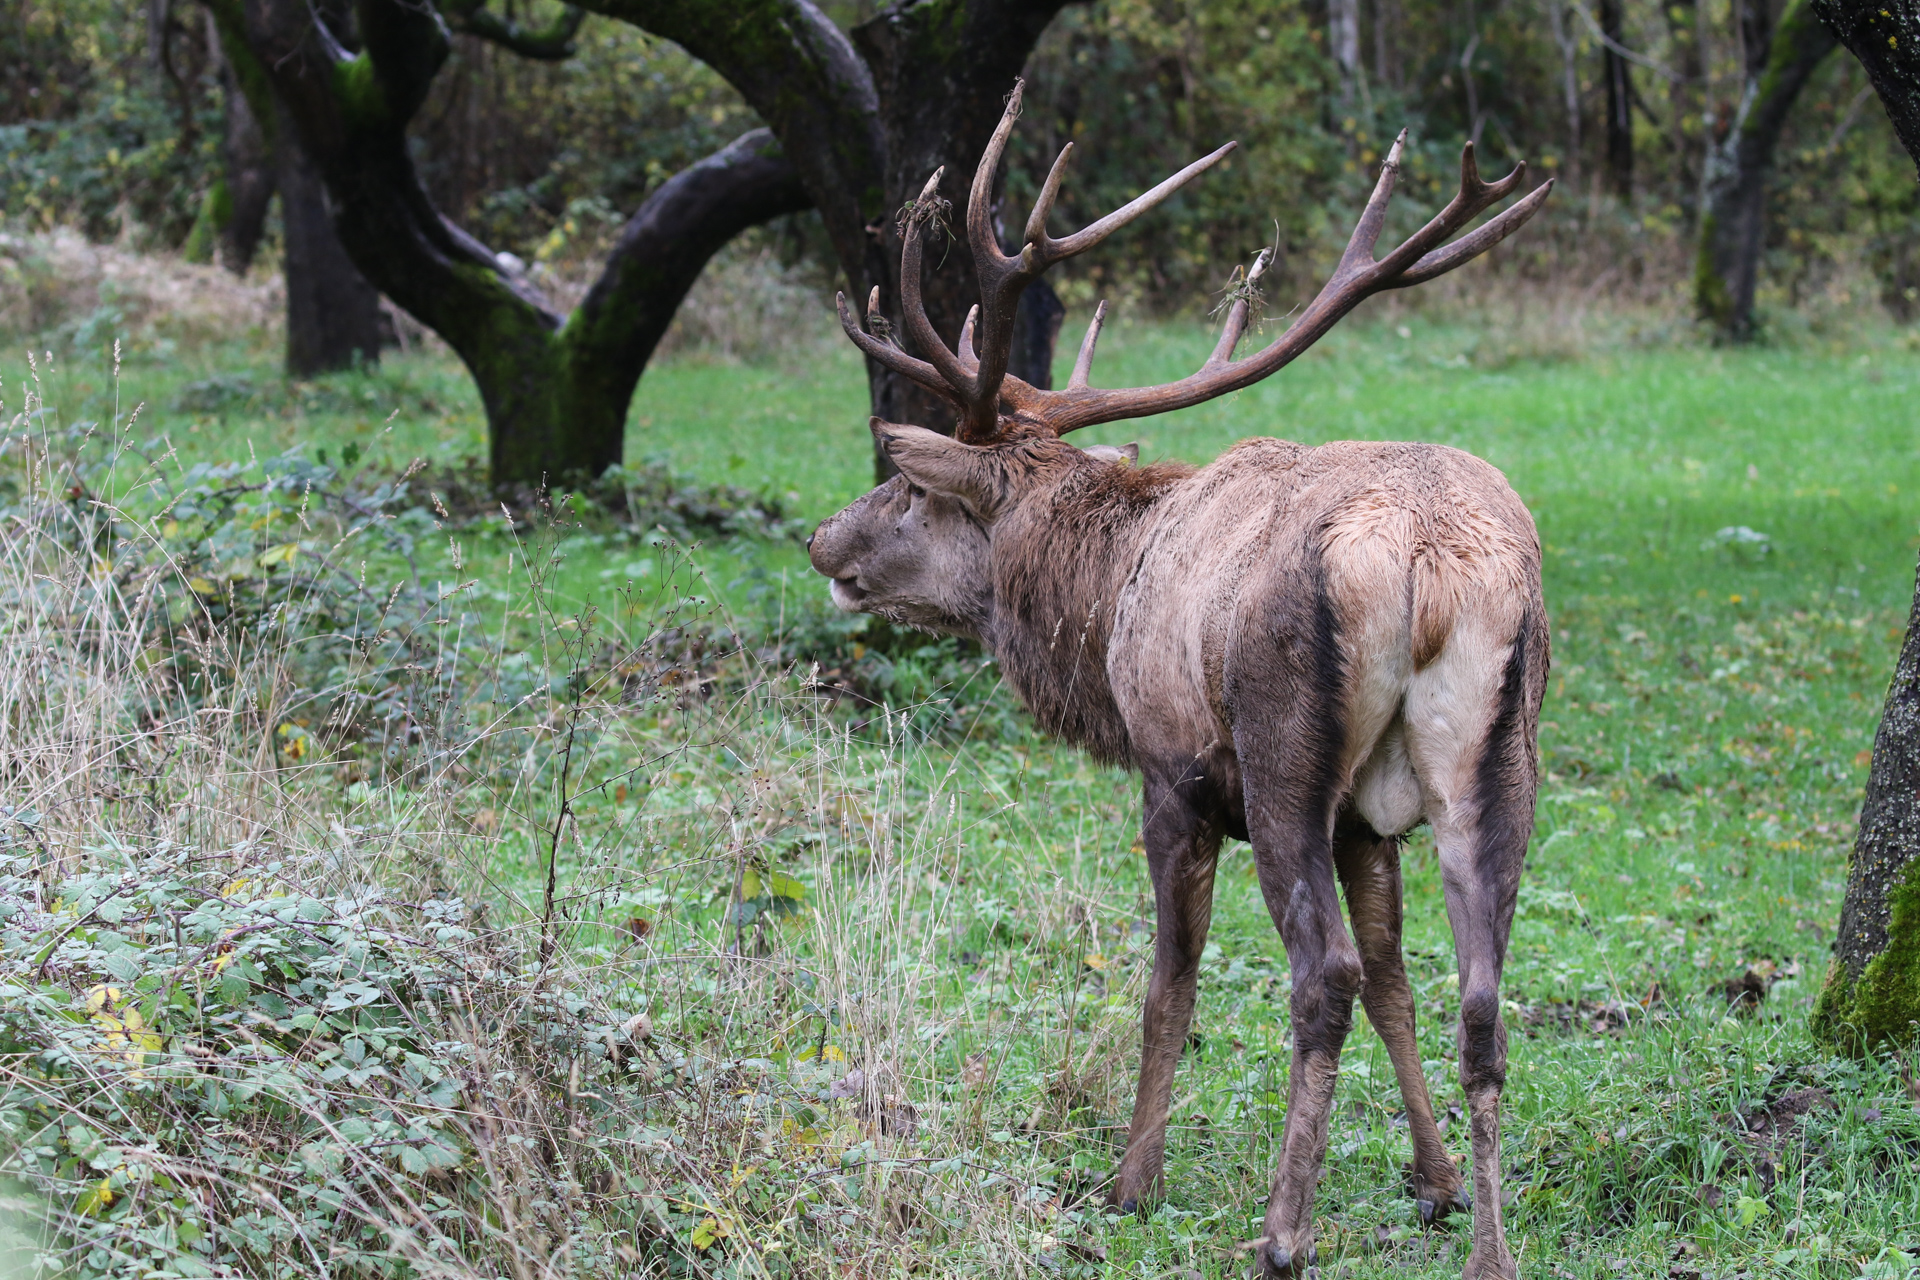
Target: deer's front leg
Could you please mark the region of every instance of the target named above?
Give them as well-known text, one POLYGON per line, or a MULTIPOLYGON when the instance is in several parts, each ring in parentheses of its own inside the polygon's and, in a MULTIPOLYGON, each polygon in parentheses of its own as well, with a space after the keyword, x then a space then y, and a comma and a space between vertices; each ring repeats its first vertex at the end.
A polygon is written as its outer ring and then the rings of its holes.
POLYGON ((1196 994, 1198 968, 1210 922, 1214 873, 1222 832, 1205 808, 1210 791, 1197 770, 1182 772, 1148 770, 1144 794, 1143 838, 1157 905, 1153 967, 1143 1011, 1141 1069, 1127 1149, 1109 1187, 1108 1202, 1128 1213, 1159 1190, 1175 1068, 1188 1035, 1196 994))

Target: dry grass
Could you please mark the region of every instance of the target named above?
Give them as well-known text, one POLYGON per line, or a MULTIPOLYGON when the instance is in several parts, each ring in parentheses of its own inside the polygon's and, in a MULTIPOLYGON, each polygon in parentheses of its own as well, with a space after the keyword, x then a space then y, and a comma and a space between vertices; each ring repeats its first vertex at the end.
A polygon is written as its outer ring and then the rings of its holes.
MULTIPOLYGON (((894 1275, 939 1259, 1017 1275, 1053 1205, 1026 1195, 1021 1156, 980 1157, 986 1116, 942 1066, 937 957, 952 932, 929 877, 960 877, 967 802, 889 719, 858 741, 832 725, 800 675, 738 667, 716 687, 681 666, 693 580, 665 547, 660 589, 611 616, 556 613, 549 540, 499 535, 519 578, 502 588, 406 584, 403 564, 376 559, 346 604, 383 611, 352 643, 339 644, 340 610, 304 627, 297 568, 351 542, 370 499, 330 500, 325 477, 298 490, 298 529, 253 506, 229 526, 259 535, 233 551, 254 576, 208 583, 163 529, 194 504, 113 439, 62 437, 30 403, 7 436, 0 548, 0 755, 9 781, 0 837, 0 1181, 27 1252, 74 1275, 118 1275, 184 1267, 252 1275, 894 1275)), ((1123 1014, 1063 1055, 1062 1098, 1099 1083, 1109 1110, 1123 1014)), ((1063 920, 1076 899, 1057 890, 1034 900, 1063 920)))
POLYGON ((97 345, 91 338, 131 337, 145 341, 206 342, 254 331, 271 331, 280 323, 284 308, 281 278, 263 265, 243 280, 217 267, 189 264, 173 256, 139 253, 119 245, 91 243, 75 230, 63 227, 44 234, 0 234, 0 334, 66 337, 84 346, 97 345))

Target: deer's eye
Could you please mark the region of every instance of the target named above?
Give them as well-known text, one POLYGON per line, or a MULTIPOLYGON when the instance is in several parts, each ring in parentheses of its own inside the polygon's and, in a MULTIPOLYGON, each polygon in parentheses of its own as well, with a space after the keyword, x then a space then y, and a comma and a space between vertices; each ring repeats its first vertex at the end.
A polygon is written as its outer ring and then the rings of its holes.
POLYGON ((908 488, 909 494, 911 499, 917 501, 925 498, 927 492, 922 488, 910 483, 908 488))

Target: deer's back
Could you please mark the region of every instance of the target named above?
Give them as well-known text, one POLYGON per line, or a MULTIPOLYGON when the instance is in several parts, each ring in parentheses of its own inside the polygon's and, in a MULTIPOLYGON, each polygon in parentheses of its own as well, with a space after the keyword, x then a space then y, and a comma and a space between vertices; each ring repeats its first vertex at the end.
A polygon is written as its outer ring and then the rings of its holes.
POLYGON ((1526 607, 1539 603, 1539 548, 1531 517, 1498 470, 1461 450, 1429 444, 1342 442, 1310 448, 1280 440, 1244 441, 1167 492, 1143 531, 1136 566, 1118 600, 1108 670, 1137 754, 1220 752, 1232 739, 1237 709, 1252 699, 1333 698, 1352 752, 1373 741, 1399 708, 1409 680, 1451 646, 1484 649, 1490 661, 1509 643, 1526 607))

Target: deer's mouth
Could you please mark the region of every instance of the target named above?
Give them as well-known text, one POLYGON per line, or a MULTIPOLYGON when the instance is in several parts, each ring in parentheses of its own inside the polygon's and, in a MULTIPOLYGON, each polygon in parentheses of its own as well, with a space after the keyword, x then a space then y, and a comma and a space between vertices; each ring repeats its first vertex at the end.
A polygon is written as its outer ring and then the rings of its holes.
POLYGON ((870 593, 859 586, 854 577, 833 578, 830 588, 830 595, 835 606, 843 611, 852 612, 861 612, 870 593))

